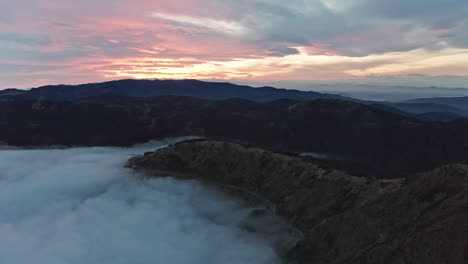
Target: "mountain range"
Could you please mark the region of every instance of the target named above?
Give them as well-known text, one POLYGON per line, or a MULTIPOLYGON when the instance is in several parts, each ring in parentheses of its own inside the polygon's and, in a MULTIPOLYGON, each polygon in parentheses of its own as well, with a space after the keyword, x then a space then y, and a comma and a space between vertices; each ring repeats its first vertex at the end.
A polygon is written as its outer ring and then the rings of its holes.
POLYGON ((79 86, 48 86, 27 91, 17 90, 4 90, 0 96, 0 140, 6 144, 20 146, 46 146, 50 145, 83 146, 100 145, 123 146, 167 137, 196 136, 249 144, 276 151, 308 156, 323 164, 345 169, 357 174, 391 178, 400 177, 448 163, 468 161, 468 120, 463 118, 450 119, 443 122, 435 120, 424 120, 415 115, 381 103, 362 102, 321 93, 281 90, 270 88, 254 88, 221 83, 208 83, 196 81, 143 81, 128 80, 79 86), (174 87, 173 93, 179 95, 151 96, 169 88, 174 87), (205 92, 205 86, 208 91, 217 90, 210 95, 211 99, 201 98, 205 92), (179 96, 184 91, 193 95, 201 91, 199 96, 179 96), (128 83, 138 83, 140 88, 131 89, 128 83), (161 89, 150 87, 160 83, 164 84, 161 89))
POLYGON ((253 87, 222 82, 207 82, 196 80, 135 80, 129 79, 98 83, 93 83, 78 85, 50 85, 27 90, 13 89, 0 90, 0 102, 22 101, 29 100, 68 101, 75 101, 90 97, 109 96, 115 95, 129 97, 142 98, 171 95, 176 96, 185 96, 213 100, 222 100, 232 98, 241 98, 257 102, 266 102, 284 99, 289 99, 299 101, 305 101, 317 99, 337 99, 371 105, 418 119, 424 121, 449 121, 468 116, 467 97, 449 98, 417 99, 399 102, 380 102, 357 99, 340 95, 296 90, 281 89, 270 87, 253 87))
POLYGON ((133 97, 149 97, 173 95, 176 96, 187 96, 213 100, 221 100, 231 98, 242 98, 260 102, 270 101, 280 99, 309 100, 320 98, 345 98, 338 95, 333 95, 295 90, 279 89, 271 87, 264 87, 256 88, 228 83, 210 82, 206 82, 195 80, 135 80, 129 79, 99 83, 94 83, 79 85, 67 85, 45 86, 28 90, 10 89, 0 91, 0 101, 37 100, 35 99, 52 100, 76 100, 84 98, 110 94, 133 97))

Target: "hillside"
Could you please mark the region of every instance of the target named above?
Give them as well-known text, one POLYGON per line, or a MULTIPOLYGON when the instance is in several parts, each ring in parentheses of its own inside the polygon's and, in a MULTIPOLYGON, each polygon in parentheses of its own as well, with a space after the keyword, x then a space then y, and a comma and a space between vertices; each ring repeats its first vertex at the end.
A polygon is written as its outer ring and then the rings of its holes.
POLYGON ((339 100, 322 99, 298 103, 283 100, 270 103, 259 103, 242 99, 232 99, 216 101, 185 97, 166 96, 143 99, 114 96, 110 97, 103 96, 73 102, 41 101, 0 102, 0 141, 16 146, 46 146, 50 145, 87 146, 93 145, 126 146, 154 139, 182 136, 197 136, 251 144, 276 151, 296 153, 317 153, 328 157, 320 163, 329 164, 360 174, 378 177, 403 177, 410 173, 430 169, 443 164, 468 161, 468 120, 464 119, 443 123, 428 123, 365 105, 339 100))
POLYGON ((303 232, 304 238, 288 255, 302 263, 332 264, 345 263, 378 264, 409 263, 440 263, 463 264, 468 260, 468 252, 466 246, 468 242, 467 224, 468 216, 466 211, 468 184, 468 165, 452 165, 419 175, 408 183, 401 179, 391 180, 378 180, 356 177, 335 169, 328 169, 300 159, 255 148, 217 141, 197 141, 176 144, 167 148, 130 159, 126 166, 136 169, 148 171, 148 176, 175 175, 187 179, 198 179, 213 183, 238 187, 247 192, 259 195, 276 205, 276 212, 284 217, 303 232))

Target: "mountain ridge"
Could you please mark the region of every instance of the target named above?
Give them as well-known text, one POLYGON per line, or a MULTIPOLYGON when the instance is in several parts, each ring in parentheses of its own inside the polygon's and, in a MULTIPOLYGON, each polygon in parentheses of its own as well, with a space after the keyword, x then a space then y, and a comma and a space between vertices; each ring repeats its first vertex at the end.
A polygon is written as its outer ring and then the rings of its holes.
POLYGON ((148 177, 160 177, 166 175, 171 175, 184 179, 196 179, 212 183, 237 187, 261 196, 276 206, 276 212, 302 231, 303 239, 289 253, 289 257, 302 263, 334 264, 349 263, 374 264, 413 263, 444 263, 463 264, 468 260, 467 214, 465 209, 467 201, 468 179, 468 166, 463 164, 449 165, 421 174, 409 181, 402 179, 376 179, 359 177, 331 168, 325 168, 315 163, 291 156, 272 152, 254 147, 213 140, 200 140, 179 143, 157 151, 131 158, 127 163, 128 167, 146 172, 148 177))
POLYGON ((386 111, 367 105, 335 99, 319 99, 306 102, 297 102, 288 100, 260 103, 243 99, 209 100, 190 97, 168 96, 145 98, 130 98, 118 96, 103 96, 73 101, 52 101, 38 100, 7 102, 0 103, 0 140, 7 144, 21 146, 33 145, 38 146, 51 145, 82 146, 96 145, 113 146, 126 146, 154 139, 182 136, 197 136, 253 144, 263 148, 284 152, 303 153, 322 153, 328 156, 351 157, 338 162, 328 161, 334 166, 360 173, 382 177, 399 177, 411 172, 426 170, 439 165, 467 160, 468 154, 468 120, 464 119, 446 122, 426 122, 386 111))
POLYGON ((319 98, 345 98, 338 95, 325 94, 309 91, 292 90, 269 87, 254 87, 223 82, 206 82, 192 79, 180 80, 142 80, 125 79, 100 83, 93 83, 77 85, 49 85, 27 90, 10 89, 9 92, 0 93, 0 101, 31 100, 37 99, 52 100, 75 100, 87 97, 96 96, 108 93, 113 93, 124 96, 137 97, 150 97, 167 95, 188 96, 214 100, 226 99, 234 97, 239 97, 261 102, 289 98, 289 99, 308 100, 319 98), (13 92, 13 90, 18 94, 7 94, 13 92))

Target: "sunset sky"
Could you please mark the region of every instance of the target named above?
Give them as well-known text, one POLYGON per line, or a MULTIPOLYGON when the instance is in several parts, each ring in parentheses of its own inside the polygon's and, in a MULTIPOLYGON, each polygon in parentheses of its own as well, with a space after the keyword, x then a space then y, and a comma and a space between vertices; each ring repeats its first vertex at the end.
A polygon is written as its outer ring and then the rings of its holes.
POLYGON ((74 84, 128 78, 189 78, 240 81, 292 81, 337 82, 343 81, 392 83, 396 80, 400 83, 406 80, 415 85, 425 85, 433 79, 436 85, 451 87, 468 86, 468 0, 173 0, 169 1, 157 0, 0 0, 0 89, 11 87, 24 88, 58 83, 74 84))

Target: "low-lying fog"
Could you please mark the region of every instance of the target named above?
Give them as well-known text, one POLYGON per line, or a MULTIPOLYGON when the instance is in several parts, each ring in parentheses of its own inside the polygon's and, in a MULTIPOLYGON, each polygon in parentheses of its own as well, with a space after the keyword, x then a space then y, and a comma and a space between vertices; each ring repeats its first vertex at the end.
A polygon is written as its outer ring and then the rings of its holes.
POLYGON ((273 240, 248 231, 244 228, 252 209, 241 203, 195 181, 180 181, 170 178, 159 178, 148 180, 138 179, 133 171, 122 167, 131 154, 141 154, 146 151, 155 150, 155 146, 141 146, 132 148, 15 149, 0 149, 0 264, 36 263, 59 264, 141 264, 151 263, 172 264, 268 264, 279 263, 273 240))

